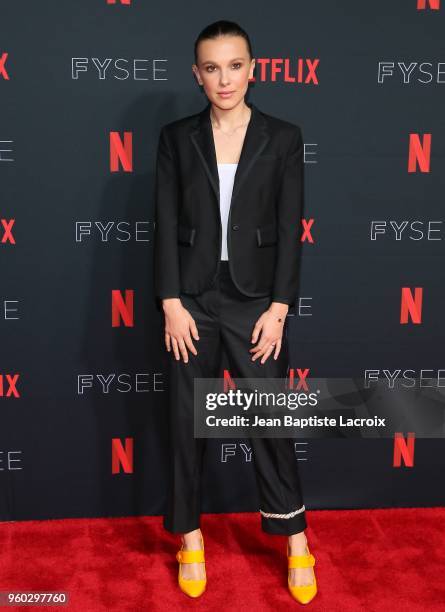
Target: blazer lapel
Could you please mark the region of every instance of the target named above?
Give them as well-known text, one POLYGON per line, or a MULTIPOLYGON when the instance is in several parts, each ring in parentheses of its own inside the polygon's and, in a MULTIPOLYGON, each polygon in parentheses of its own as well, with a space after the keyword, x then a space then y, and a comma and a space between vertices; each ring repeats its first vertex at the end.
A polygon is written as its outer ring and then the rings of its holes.
MULTIPOLYGON (((252 102, 246 102, 252 112, 246 131, 240 157, 234 179, 232 198, 235 197, 256 159, 260 155, 270 138, 266 120, 257 107, 252 102)), ((198 115, 198 124, 190 133, 190 137, 197 151, 219 203, 219 177, 217 163, 216 151, 210 117, 211 103, 198 115)))

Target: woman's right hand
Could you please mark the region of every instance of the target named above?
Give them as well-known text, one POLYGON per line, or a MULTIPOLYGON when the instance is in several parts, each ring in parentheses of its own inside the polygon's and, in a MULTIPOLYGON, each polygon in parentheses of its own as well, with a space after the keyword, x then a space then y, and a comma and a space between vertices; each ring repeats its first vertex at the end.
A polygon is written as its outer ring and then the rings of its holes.
POLYGON ((191 334, 195 340, 199 340, 198 330, 195 322, 189 311, 183 307, 180 298, 167 298, 162 301, 163 310, 165 317, 165 342, 168 353, 172 347, 176 360, 179 360, 181 354, 185 363, 188 363, 188 357, 187 346, 193 354, 197 355, 197 351, 193 344, 191 334))

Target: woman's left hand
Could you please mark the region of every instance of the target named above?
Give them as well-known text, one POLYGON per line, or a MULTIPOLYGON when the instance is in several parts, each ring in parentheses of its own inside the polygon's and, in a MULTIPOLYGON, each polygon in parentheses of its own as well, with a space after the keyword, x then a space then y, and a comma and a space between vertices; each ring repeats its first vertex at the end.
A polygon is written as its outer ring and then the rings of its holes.
POLYGON ((281 349, 283 330, 289 305, 277 302, 272 302, 269 308, 260 316, 255 325, 252 336, 252 342, 256 342, 261 331, 261 338, 257 345, 248 351, 253 353, 252 362, 262 355, 261 364, 263 364, 267 359, 275 348, 274 357, 276 361, 281 349))

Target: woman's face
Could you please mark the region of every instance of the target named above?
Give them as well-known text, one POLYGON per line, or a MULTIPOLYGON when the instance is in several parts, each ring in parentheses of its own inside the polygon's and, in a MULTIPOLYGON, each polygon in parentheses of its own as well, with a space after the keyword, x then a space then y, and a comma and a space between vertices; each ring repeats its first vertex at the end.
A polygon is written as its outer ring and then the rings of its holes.
POLYGON ((200 85, 203 85, 204 90, 210 102, 223 109, 230 109, 237 105, 244 97, 248 88, 248 82, 253 76, 255 60, 250 60, 246 40, 240 36, 229 36, 225 35, 214 39, 203 40, 198 45, 198 64, 193 64, 192 68, 200 85), (227 91, 227 95, 222 94, 227 91))

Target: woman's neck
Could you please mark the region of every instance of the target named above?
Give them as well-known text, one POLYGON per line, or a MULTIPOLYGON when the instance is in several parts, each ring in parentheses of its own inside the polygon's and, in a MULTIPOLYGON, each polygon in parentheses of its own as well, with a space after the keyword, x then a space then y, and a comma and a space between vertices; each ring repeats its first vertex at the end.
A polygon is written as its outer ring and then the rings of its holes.
POLYGON ((221 109, 212 104, 210 111, 210 114, 212 125, 223 132, 228 133, 232 132, 245 125, 250 121, 251 109, 242 101, 240 104, 231 109, 221 109))

